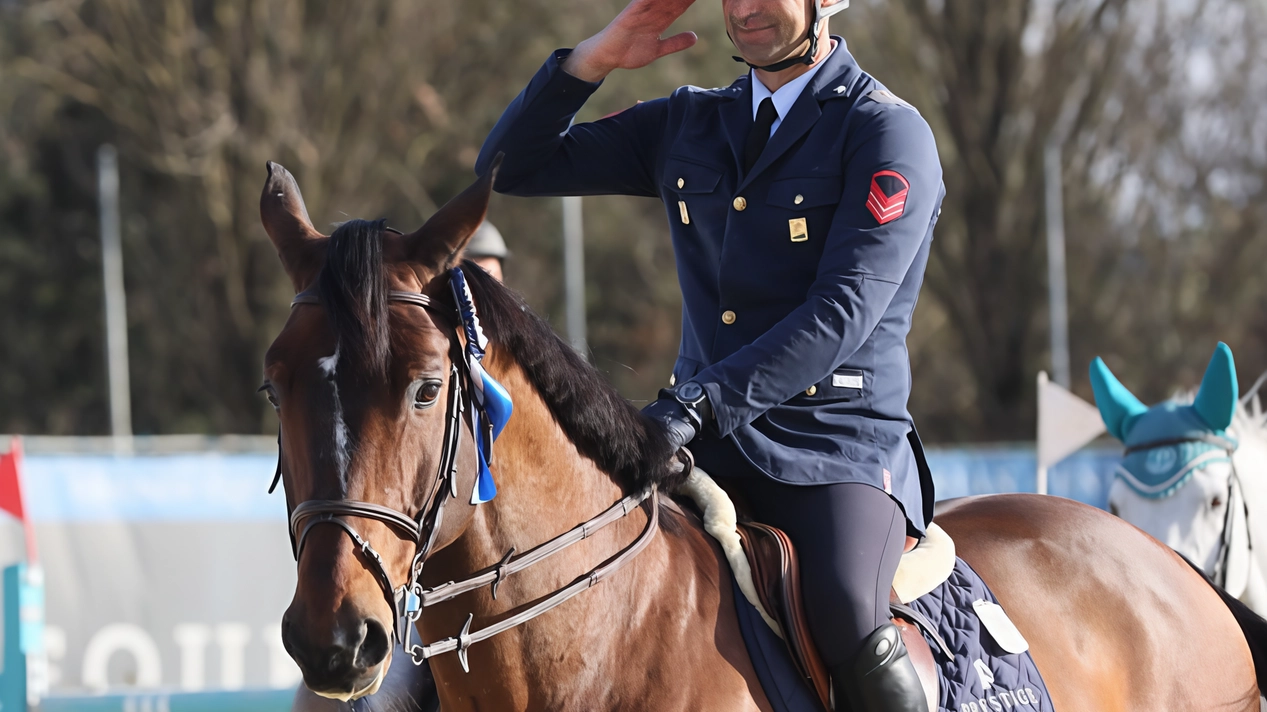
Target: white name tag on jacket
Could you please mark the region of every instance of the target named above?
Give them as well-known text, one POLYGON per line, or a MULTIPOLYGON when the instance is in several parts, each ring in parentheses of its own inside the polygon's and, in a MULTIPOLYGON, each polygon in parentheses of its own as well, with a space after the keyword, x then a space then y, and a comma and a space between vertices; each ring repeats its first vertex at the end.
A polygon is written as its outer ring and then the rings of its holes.
POLYGON ((842 388, 862 389, 864 385, 864 380, 862 375, 841 374, 833 374, 832 381, 833 387, 842 388))

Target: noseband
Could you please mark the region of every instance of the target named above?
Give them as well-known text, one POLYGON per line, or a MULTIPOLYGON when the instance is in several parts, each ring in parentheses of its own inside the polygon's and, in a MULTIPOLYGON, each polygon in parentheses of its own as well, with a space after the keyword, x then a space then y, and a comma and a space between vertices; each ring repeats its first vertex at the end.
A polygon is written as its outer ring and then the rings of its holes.
MULTIPOLYGON (((599 515, 517 557, 512 547, 500 561, 459 582, 451 581, 427 590, 420 585, 423 567, 441 527, 446 501, 457 496, 457 457, 463 429, 464 404, 473 401, 468 398, 471 375, 458 335, 461 325, 453 334, 445 434, 436 479, 425 501, 415 517, 376 503, 348 499, 303 501, 294 507, 288 519, 293 554, 298 563, 309 533, 318 524, 332 524, 345 531, 360 550, 379 583, 389 607, 393 610, 393 640, 402 644, 415 666, 436 655, 456 651, 464 671, 469 671, 467 652, 470 646, 519 625, 559 605, 616 572, 648 546, 658 528, 658 492, 654 485, 648 490, 624 497, 599 515), (428 645, 412 644, 410 632, 424 608, 489 585, 494 599, 504 578, 537 563, 625 517, 649 499, 650 503, 648 522, 638 538, 606 562, 575 579, 570 584, 536 600, 522 610, 490 626, 471 632, 474 613, 469 614, 459 634, 428 645), (349 522, 347 518, 374 519, 416 544, 407 582, 395 587, 383 558, 349 522), (401 635, 401 619, 408 621, 405 636, 401 635)), ((392 290, 387 301, 417 306, 463 324, 460 308, 441 309, 424 293, 392 290)), ((316 292, 308 289, 295 297, 291 306, 321 304, 316 292)), ((279 431, 279 461, 269 492, 273 492, 282 476, 281 436, 279 431)))

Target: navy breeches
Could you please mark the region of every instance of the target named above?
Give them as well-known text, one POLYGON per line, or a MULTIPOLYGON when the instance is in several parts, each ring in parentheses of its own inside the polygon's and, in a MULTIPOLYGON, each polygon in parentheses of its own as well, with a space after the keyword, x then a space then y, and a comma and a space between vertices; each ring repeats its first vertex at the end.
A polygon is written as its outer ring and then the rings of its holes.
POLYGON ((889 619, 889 593, 905 545, 906 519, 899 505, 883 491, 868 484, 848 483, 807 486, 786 485, 763 476, 727 478, 726 484, 744 494, 753 518, 785 531, 798 552, 802 591, 812 634, 825 664, 830 667, 852 662, 866 637, 889 619))

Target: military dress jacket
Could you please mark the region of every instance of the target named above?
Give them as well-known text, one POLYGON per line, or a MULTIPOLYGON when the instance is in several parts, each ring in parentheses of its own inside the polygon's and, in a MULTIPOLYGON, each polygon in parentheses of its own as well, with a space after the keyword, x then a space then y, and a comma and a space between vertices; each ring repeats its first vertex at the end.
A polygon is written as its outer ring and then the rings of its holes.
POLYGON ((494 187, 500 192, 524 196, 625 194, 661 198, 667 210, 683 299, 682 343, 673 374, 676 383, 698 381, 707 393, 716 419, 701 438, 720 440, 756 471, 792 485, 863 482, 885 489, 903 506, 912 529, 920 532, 932 515, 933 485, 907 407, 911 384, 907 338, 945 188, 932 132, 918 112, 860 69, 839 36, 837 45, 779 125, 751 172, 743 173, 744 147, 753 122, 751 78, 745 74, 726 89, 685 88, 594 122, 571 125, 574 116, 601 84, 582 81, 560 69, 570 50, 556 51, 509 106, 486 140, 475 168, 483 175, 499 152, 505 156, 494 187))

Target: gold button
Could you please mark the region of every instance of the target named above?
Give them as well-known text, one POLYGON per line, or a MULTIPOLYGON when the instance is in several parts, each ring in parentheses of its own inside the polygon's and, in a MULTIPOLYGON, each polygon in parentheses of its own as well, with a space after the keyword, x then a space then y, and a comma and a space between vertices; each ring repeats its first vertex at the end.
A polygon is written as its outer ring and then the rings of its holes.
POLYGON ((813 396, 816 394, 817 390, 816 386, 812 384, 805 392, 807 396, 813 396))
POLYGON ((683 188, 685 183, 684 179, 683 178, 679 178, 677 182, 677 185, 679 189, 683 188))
POLYGON ((747 206, 747 202, 745 198, 741 196, 735 198, 733 202, 733 206, 736 211, 744 211, 747 206))
POLYGON ((722 320, 725 324, 730 325, 736 322, 736 313, 730 310, 725 310, 722 315, 722 320))
POLYGON ((800 205, 804 200, 804 196, 799 194, 795 196, 794 200, 794 204, 796 205, 800 205))

